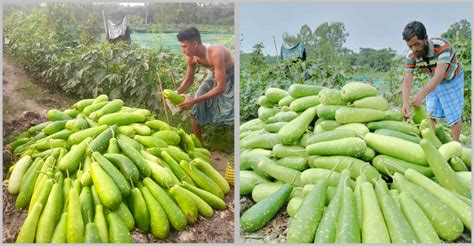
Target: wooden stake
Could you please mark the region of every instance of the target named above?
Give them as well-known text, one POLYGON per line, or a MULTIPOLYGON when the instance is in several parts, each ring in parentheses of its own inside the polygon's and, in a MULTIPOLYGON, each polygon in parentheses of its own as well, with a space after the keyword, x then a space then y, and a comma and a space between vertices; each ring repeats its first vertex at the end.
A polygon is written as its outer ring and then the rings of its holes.
POLYGON ((170 71, 173 83, 173 88, 177 89, 176 88, 176 81, 173 71, 170 71))
POLYGON ((160 92, 162 100, 164 106, 164 110, 167 123, 169 123, 169 120, 167 111, 167 107, 164 96, 163 95, 163 90, 162 81, 160 77, 160 73, 158 71, 156 74, 157 76, 160 88, 160 92))

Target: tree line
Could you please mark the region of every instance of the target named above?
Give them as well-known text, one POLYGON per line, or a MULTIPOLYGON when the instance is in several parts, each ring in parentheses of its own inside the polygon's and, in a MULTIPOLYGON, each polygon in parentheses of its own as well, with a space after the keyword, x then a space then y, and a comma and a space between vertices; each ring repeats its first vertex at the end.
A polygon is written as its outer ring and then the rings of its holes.
MULTIPOLYGON (((365 47, 355 51, 348 49, 344 45, 349 35, 345 28, 344 22, 324 22, 312 30, 307 24, 302 26, 297 34, 293 35, 286 33, 283 34, 283 43, 285 46, 292 47, 300 42, 304 43, 307 53, 308 59, 318 60, 332 65, 341 66, 348 66, 360 71, 366 71, 385 72, 389 71, 392 66, 400 63, 401 56, 397 56, 396 50, 390 48, 376 49, 365 47)), ((452 41, 462 39, 471 40, 471 25, 469 21, 463 19, 455 23, 441 36, 452 41)), ((253 46, 253 51, 249 54, 241 53, 241 60, 246 62, 250 65, 256 65, 266 63, 271 63, 276 61, 276 57, 272 56, 265 56, 262 51, 264 46, 263 43, 258 43, 253 46)))
POLYGON ((5 19, 10 14, 20 11, 28 13, 46 7, 53 17, 59 15, 69 20, 67 21, 78 25, 86 25, 91 22, 103 30, 103 12, 107 20, 109 18, 112 22, 117 23, 123 20, 124 16, 128 16, 129 22, 133 31, 142 32, 162 32, 177 31, 176 29, 191 25, 202 26, 205 31, 213 31, 220 30, 233 32, 234 18, 234 5, 230 3, 147 3, 143 6, 137 6, 121 5, 117 3, 49 3, 27 4, 4 4, 3 14, 5 19))

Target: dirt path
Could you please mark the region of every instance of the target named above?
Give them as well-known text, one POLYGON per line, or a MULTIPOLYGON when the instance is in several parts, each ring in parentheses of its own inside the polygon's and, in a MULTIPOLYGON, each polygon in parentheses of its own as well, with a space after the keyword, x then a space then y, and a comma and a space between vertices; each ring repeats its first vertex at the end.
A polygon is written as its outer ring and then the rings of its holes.
MULTIPOLYGON (((5 178, 15 157, 10 152, 8 145, 14 137, 30 127, 46 120, 46 114, 48 110, 53 108, 64 109, 80 99, 65 95, 59 91, 47 88, 44 84, 30 77, 25 69, 11 58, 4 56, 3 63, 3 135, 4 139, 3 160, 3 177, 5 178)), ((227 210, 215 211, 214 216, 208 219, 200 217, 198 223, 188 227, 183 231, 178 232, 173 230, 167 240, 155 240, 151 234, 144 234, 136 229, 131 233, 136 243, 166 242, 223 243, 234 242, 234 197, 233 186, 231 192, 226 197, 227 210)), ((22 211, 15 208, 15 197, 9 194, 4 184, 2 189, 3 197, 3 243, 13 243, 27 215, 26 211, 22 211)), ((224 176, 226 164, 231 156, 220 152, 212 152, 212 163, 219 172, 224 176)))
POLYGON ((65 108, 72 104, 77 99, 66 96, 63 94, 56 91, 45 88, 44 84, 31 78, 22 66, 6 55, 3 60, 3 90, 4 112, 4 121, 8 122, 20 118, 25 111, 36 112, 45 117, 47 110, 48 110, 54 107, 59 108, 65 108))
POLYGON ((5 60, 3 62, 3 89, 4 111, 4 121, 8 122, 16 118, 20 117, 24 110, 29 110, 34 111, 44 115, 47 109, 38 103, 34 100, 30 98, 25 98, 21 90, 22 90, 20 86, 23 83, 29 83, 28 79, 26 75, 22 69, 16 69, 9 61, 5 60))
POLYGON ((64 109, 73 104, 77 99, 60 93, 60 92, 45 87, 44 83, 31 78, 21 64, 17 63, 10 57, 4 55, 3 64, 3 128, 4 146, 9 143, 16 134, 25 130, 31 126, 37 124, 46 120, 46 114, 49 109, 54 108, 64 109))

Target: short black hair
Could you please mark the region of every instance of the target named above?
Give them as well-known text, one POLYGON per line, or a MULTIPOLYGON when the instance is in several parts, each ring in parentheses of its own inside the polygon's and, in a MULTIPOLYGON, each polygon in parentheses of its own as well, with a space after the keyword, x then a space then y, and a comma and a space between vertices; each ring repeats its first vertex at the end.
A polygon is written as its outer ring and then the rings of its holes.
POLYGON ((201 38, 199 30, 195 27, 194 26, 183 29, 179 33, 178 31, 177 38, 179 42, 188 41, 197 41, 200 45, 201 43, 201 38))
POLYGON ((412 21, 406 25, 402 34, 404 40, 407 41, 411 40, 415 35, 418 39, 425 39, 427 36, 426 29, 424 25, 421 22, 417 21, 412 21))

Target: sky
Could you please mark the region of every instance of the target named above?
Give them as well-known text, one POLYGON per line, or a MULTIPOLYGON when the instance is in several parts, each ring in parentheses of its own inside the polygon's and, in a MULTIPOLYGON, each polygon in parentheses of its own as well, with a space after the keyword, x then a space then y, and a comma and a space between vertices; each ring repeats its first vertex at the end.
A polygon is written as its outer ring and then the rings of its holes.
POLYGON ((360 47, 378 49, 391 48, 402 54, 409 50, 402 38, 402 31, 406 24, 414 19, 420 21, 425 25, 429 37, 438 37, 448 29, 450 25, 462 19, 466 19, 472 23, 472 5, 468 3, 377 3, 295 3, 287 4, 283 3, 263 4, 240 3, 240 26, 241 50, 245 52, 251 52, 252 46, 259 42, 264 44, 264 54, 275 55, 274 35, 278 51, 281 45, 283 33, 287 32, 291 35, 297 35, 302 25, 307 24, 313 32, 316 27, 325 22, 343 22, 347 33, 349 33, 344 46, 358 53, 360 47))
POLYGON ((124 2, 123 3, 119 3, 120 5, 129 6, 133 6, 131 7, 136 6, 144 6, 145 4, 145 3, 129 2, 124 2))

